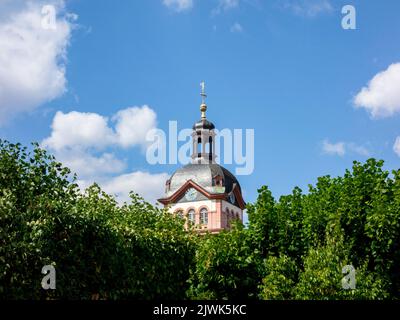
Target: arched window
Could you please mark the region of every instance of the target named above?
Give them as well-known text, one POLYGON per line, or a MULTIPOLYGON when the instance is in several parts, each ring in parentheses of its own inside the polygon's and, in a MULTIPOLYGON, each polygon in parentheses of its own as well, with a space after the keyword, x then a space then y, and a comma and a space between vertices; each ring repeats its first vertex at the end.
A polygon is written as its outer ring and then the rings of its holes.
POLYGON ((204 209, 201 209, 200 214, 200 223, 204 225, 207 225, 208 223, 208 212, 206 208, 202 208, 204 209))
POLYGON ((216 175, 213 179, 213 185, 216 186, 223 186, 223 179, 220 175, 216 175))
POLYGON ((197 152, 199 156, 201 155, 202 151, 202 141, 201 137, 198 137, 197 142, 197 152))
POLYGON ((195 222, 195 211, 196 210, 192 209, 188 211, 188 218, 189 222, 194 224, 195 222))

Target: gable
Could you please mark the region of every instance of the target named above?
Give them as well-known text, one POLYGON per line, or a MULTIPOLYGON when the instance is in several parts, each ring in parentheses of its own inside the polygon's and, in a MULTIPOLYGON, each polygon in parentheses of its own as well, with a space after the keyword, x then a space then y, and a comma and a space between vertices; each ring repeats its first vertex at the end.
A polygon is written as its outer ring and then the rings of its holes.
MULTIPOLYGON (((179 197, 178 198, 174 203, 183 203, 197 201, 208 200, 208 199, 203 193, 197 192, 196 198, 193 200, 187 200, 184 193, 179 197)), ((186 189, 189 190, 190 188, 186 189)))
MULTIPOLYGON (((168 197, 159 199, 157 200, 164 205, 168 205, 181 202, 188 202, 199 201, 196 199, 217 199, 226 200, 228 195, 227 193, 216 194, 212 194, 191 180, 187 180, 185 184, 180 187, 175 193, 168 197), (197 192, 196 198, 189 201, 185 198, 185 194, 187 190, 194 188, 197 192)), ((245 207, 245 203, 243 200, 241 193, 240 188, 239 189, 235 183, 233 190, 236 197, 238 206, 242 209, 246 208, 245 207)))

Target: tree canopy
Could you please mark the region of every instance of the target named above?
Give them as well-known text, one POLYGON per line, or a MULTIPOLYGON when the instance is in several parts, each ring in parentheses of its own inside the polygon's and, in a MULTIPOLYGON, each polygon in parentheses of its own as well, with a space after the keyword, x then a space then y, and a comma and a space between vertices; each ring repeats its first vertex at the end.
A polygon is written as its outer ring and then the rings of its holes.
POLYGON ((246 227, 237 220, 232 230, 218 234, 201 236, 184 228, 184 220, 148 203, 132 192, 130 203, 118 204, 114 197, 105 193, 95 184, 83 191, 78 188, 75 176, 52 156, 35 144, 30 148, 0 140, 0 299, 238 299, 396 299, 400 296, 400 170, 389 172, 383 169, 383 161, 369 159, 364 163, 354 162, 353 167, 340 177, 321 176, 315 185, 310 185, 306 193, 296 187, 291 194, 275 199, 267 186, 259 188, 257 201, 247 207, 249 222, 246 227), (55 290, 43 290, 41 286, 43 265, 52 265, 56 268, 57 286, 55 290), (345 265, 355 269, 355 287, 344 289, 343 282, 345 265))

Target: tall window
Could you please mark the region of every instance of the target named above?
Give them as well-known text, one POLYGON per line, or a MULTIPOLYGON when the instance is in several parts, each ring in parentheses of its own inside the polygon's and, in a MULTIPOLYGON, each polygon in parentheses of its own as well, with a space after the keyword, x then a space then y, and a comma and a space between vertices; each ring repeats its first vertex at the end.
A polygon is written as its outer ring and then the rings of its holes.
POLYGON ((202 208, 204 209, 201 209, 200 214, 200 223, 204 225, 207 225, 208 223, 208 212, 206 208, 202 208))
POLYGON ((223 186, 223 180, 221 176, 218 175, 214 177, 213 180, 213 185, 218 186, 223 186))
POLYGON ((201 137, 198 137, 197 144, 197 152, 199 156, 201 155, 202 151, 202 142, 201 137))
POLYGON ((195 222, 195 212, 192 208, 191 210, 189 210, 188 214, 188 218, 189 222, 194 224, 195 222))
POLYGON ((206 143, 205 146, 205 152, 210 154, 211 152, 211 144, 210 143, 206 143))

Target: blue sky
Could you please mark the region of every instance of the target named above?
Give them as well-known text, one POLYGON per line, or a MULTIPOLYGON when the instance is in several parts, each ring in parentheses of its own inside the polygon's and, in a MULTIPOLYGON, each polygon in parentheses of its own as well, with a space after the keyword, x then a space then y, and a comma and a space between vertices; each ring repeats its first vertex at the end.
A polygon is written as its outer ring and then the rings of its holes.
MULTIPOLYGON (((259 186, 268 185, 275 196, 290 193, 295 185, 305 190, 321 175, 340 175, 356 160, 363 161, 370 157, 385 159, 387 169, 399 169, 400 143, 396 146, 395 142, 400 133, 399 119, 400 105, 400 45, 400 1, 273 0, 269 1, 246 0, 112 1, 54 0, 33 2, 4 0, 0 7, 6 15, 0 15, 0 137, 27 145, 30 141, 48 142, 48 149, 77 170, 83 187, 97 180, 110 192, 125 195, 131 187, 151 200, 163 190, 164 179, 180 165, 149 165, 144 154, 140 131, 153 126, 167 131, 169 120, 177 120, 179 129, 188 128, 199 119, 199 82, 206 81, 208 117, 219 128, 255 129, 255 169, 252 175, 238 177, 244 190, 245 201, 254 202, 259 186), (57 29, 50 37, 49 32, 37 29, 36 20, 24 20, 23 12, 44 15, 40 10, 47 3, 57 7, 57 29), (344 30, 341 26, 342 6, 352 4, 356 8, 357 30, 344 30), (117 131, 118 124, 132 124, 133 129, 117 131), (14 36, 19 32, 24 35, 23 40, 14 36), (16 47, 27 52, 15 54, 16 47), (134 121, 138 115, 143 121, 134 121)), ((235 166, 226 166, 233 171, 235 166)))

